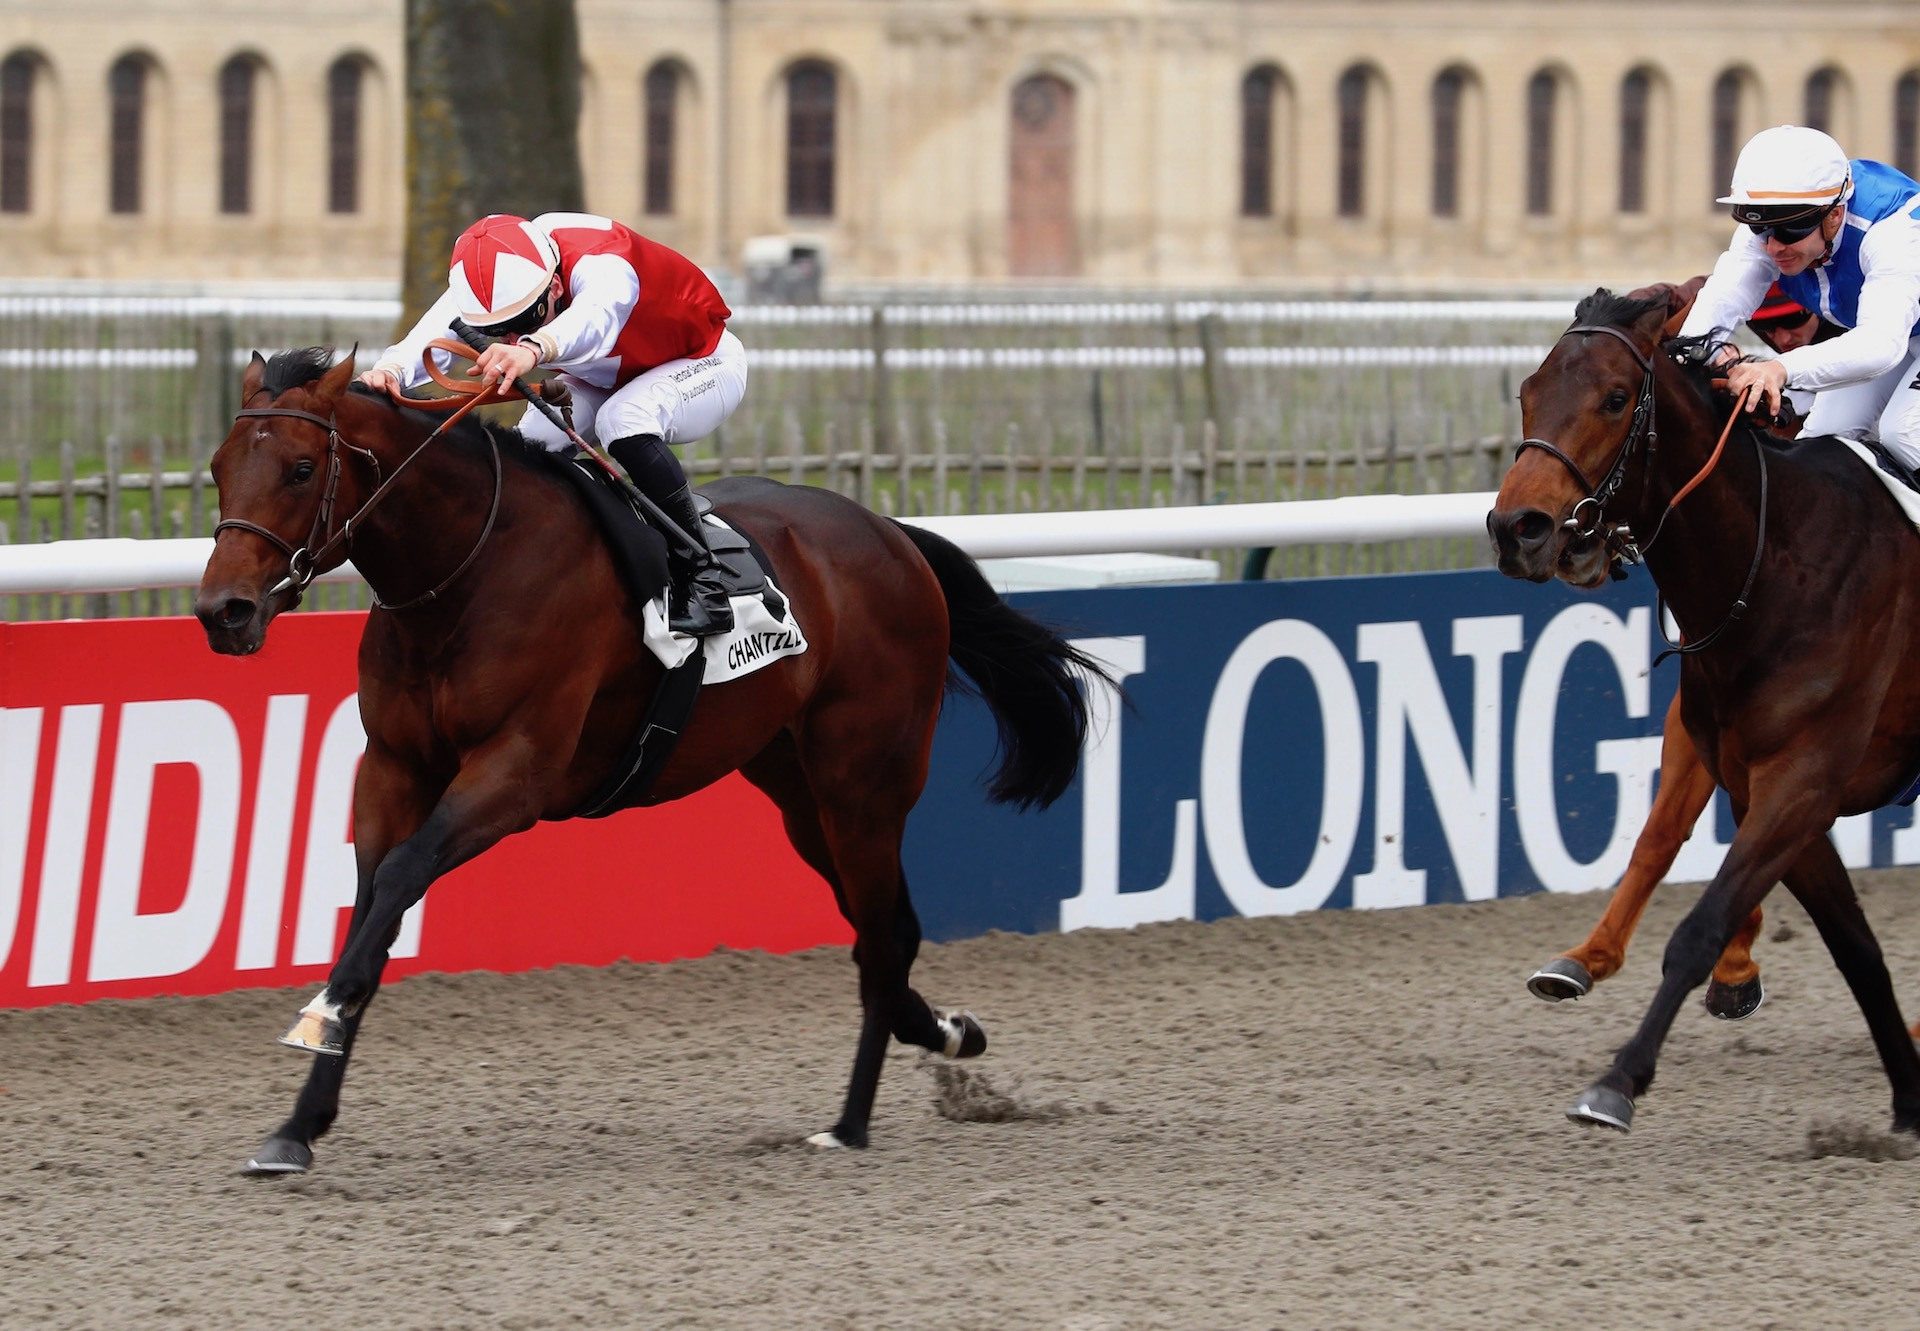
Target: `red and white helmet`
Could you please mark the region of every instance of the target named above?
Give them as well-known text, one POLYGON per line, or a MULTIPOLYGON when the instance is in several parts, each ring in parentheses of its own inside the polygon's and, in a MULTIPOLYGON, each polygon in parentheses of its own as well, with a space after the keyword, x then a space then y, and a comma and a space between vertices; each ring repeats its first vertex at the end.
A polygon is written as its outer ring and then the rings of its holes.
POLYGON ((471 326, 483 328, 503 323, 526 310, 545 294, 561 260, 553 240, 530 221, 510 214, 493 214, 479 220, 460 235, 453 247, 448 284, 459 306, 460 317, 471 326))

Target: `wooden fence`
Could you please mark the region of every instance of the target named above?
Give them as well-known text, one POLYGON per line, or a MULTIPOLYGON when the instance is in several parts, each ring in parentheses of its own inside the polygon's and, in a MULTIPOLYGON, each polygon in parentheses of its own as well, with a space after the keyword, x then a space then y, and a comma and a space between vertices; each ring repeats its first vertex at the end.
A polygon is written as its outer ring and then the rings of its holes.
MULTIPOLYGON (((752 358, 747 401, 724 430, 682 451, 695 480, 755 473, 839 490, 882 512, 904 514, 1031 511, 1494 489, 1518 425, 1515 389, 1563 321, 1556 307, 1184 305, 1168 302, 1122 306, 933 306, 743 310, 734 322, 752 358)), ((0 462, 0 542, 110 535, 206 535, 218 517, 206 463, 231 419, 240 365, 251 346, 322 340, 383 344, 395 310, 380 302, 327 306, 313 319, 233 307, 167 312, 103 302, 4 323, 0 361, 14 364, 0 415, 0 462)), ((1420 542, 1285 550, 1269 563, 1269 576, 1473 566, 1485 559, 1477 542, 1420 542)), ((0 598, 0 614, 10 618, 183 611, 184 592, 115 596, 0 598)), ((323 608, 365 603, 361 589, 335 586, 313 598, 323 608)), ((1239 552, 1216 552, 1236 572, 1239 552)))

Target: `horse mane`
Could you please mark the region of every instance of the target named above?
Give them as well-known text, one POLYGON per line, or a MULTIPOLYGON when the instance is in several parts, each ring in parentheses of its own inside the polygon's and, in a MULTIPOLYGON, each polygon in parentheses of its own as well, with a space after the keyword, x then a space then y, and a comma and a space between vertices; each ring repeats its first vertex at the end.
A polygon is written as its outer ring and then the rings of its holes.
MULTIPOLYGON (((275 396, 316 381, 334 367, 336 349, 328 346, 310 346, 277 353, 267 360, 261 387, 275 396)), ((521 460, 539 470, 542 462, 552 459, 548 452, 525 438, 517 429, 468 416, 457 422, 442 437, 458 445, 481 446, 490 435, 502 445, 502 458, 521 460)), ((437 417, 408 408, 395 408, 403 415, 431 429, 440 422, 437 417)), ((388 397, 354 381, 349 384, 348 391, 390 405, 388 397)))
POLYGON ((325 346, 311 346, 278 353, 266 361, 261 388, 275 396, 315 381, 322 377, 334 365, 334 348, 325 346))
POLYGON ((1667 303, 1664 297, 1641 298, 1631 295, 1618 295, 1605 288, 1599 288, 1578 303, 1574 313, 1574 326, 1625 328, 1633 324, 1646 314, 1658 308, 1663 310, 1667 303))
MULTIPOLYGON (((1667 339, 1655 354, 1666 354, 1682 371, 1685 379, 1711 411, 1723 420, 1733 409, 1733 397, 1723 388, 1714 388, 1715 371, 1708 366, 1708 358, 1719 344, 1710 333, 1667 339)), ((1629 328, 1652 310, 1665 309, 1670 304, 1664 293, 1645 298, 1630 294, 1621 296, 1601 287, 1577 303, 1572 326, 1629 328)), ((1763 428, 1744 415, 1735 430, 1753 433, 1768 447, 1781 448, 1789 442, 1763 428)))

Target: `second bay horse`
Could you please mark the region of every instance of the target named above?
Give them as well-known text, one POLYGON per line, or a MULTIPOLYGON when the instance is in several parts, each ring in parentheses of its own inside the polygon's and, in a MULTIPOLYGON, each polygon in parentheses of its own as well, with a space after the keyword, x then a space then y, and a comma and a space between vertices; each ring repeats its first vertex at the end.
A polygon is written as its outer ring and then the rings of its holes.
POLYGON ((1668 943, 1659 987, 1644 1019, 1604 1074, 1573 1102, 1570 1118, 1625 1130, 1653 1078, 1658 1054, 1684 997, 1698 987, 1776 882, 1784 882, 1809 913, 1862 1010, 1891 1087, 1894 1130, 1920 1132, 1920 1056, 1901 1014, 1881 952, 1837 852, 1825 835, 1836 818, 1887 804, 1920 765, 1920 677, 1907 666, 1920 652, 1920 539, 1895 502, 1850 453, 1828 440, 1764 444, 1747 425, 1735 425, 1721 455, 1715 443, 1732 403, 1712 389, 1705 370, 1679 362, 1663 341, 1666 304, 1598 292, 1579 304, 1573 323, 1521 390, 1525 440, 1487 518, 1501 571, 1515 577, 1595 586, 1607 576, 1615 531, 1630 527, 1685 637, 1680 694, 1683 724, 1706 773, 1730 794, 1738 829, 1721 868, 1668 943))

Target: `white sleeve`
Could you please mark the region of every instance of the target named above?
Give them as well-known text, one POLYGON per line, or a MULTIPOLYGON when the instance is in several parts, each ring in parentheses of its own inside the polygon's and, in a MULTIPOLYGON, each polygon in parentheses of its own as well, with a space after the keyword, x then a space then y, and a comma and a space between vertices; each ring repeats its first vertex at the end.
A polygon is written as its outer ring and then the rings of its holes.
MULTIPOLYGON (((447 290, 427 311, 404 337, 381 354, 374 368, 389 369, 400 381, 403 389, 411 389, 425 382, 428 377, 422 364, 427 342, 440 337, 452 338, 451 324, 460 312, 453 291, 447 290)), ((437 359, 444 369, 451 360, 444 353, 435 352, 437 359)))
POLYGON ((1814 391, 1868 381, 1904 362, 1916 323, 1920 321, 1920 223, 1903 211, 1870 226, 1862 238, 1860 255, 1863 278, 1855 327, 1828 342, 1797 348, 1780 356, 1791 387, 1814 391))
POLYGON ((1766 255, 1763 245, 1748 227, 1740 226, 1694 301, 1679 333, 1685 338, 1717 331, 1732 333, 1759 308, 1771 283, 1779 277, 1779 269, 1766 255))
POLYGON ((570 282, 569 307, 533 335, 543 351, 541 363, 565 368, 611 357, 617 338, 639 301, 639 278, 633 267, 621 257, 609 254, 587 255, 575 263, 570 282))

